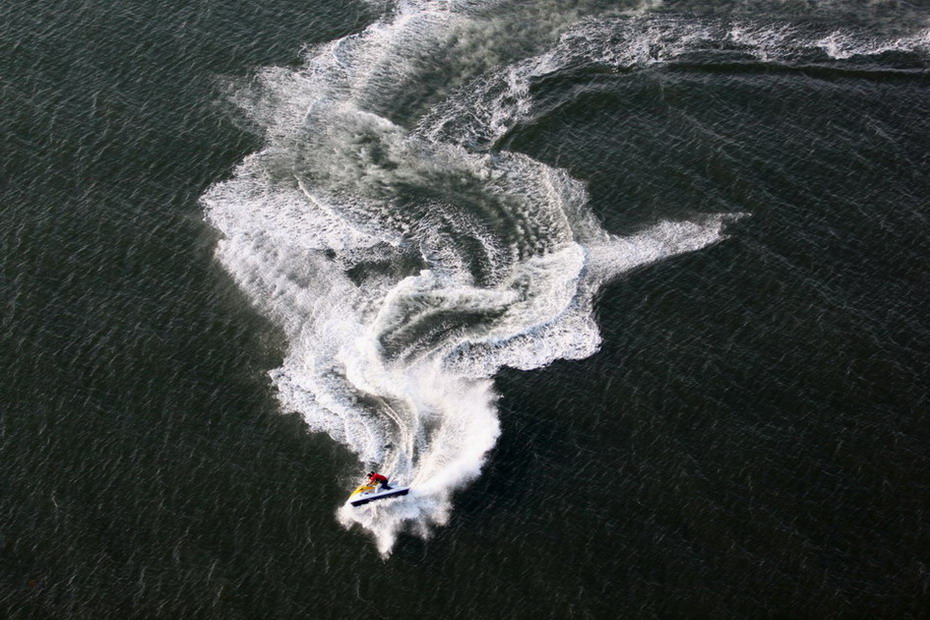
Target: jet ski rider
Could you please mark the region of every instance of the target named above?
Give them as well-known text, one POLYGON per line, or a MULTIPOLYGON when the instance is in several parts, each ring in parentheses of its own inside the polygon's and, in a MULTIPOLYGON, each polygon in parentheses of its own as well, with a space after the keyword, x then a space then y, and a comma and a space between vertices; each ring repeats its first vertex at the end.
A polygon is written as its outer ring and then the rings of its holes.
POLYGON ((388 481, 387 477, 378 473, 372 471, 368 473, 369 482, 373 485, 382 484, 382 490, 389 490, 388 481))

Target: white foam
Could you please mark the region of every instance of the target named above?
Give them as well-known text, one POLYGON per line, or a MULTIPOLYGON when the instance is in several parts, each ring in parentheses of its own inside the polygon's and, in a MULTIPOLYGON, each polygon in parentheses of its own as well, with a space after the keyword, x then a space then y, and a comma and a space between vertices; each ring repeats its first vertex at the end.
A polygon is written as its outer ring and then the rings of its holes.
MULTIPOLYGON (((477 477, 500 432, 491 377, 502 366, 533 370, 559 359, 579 359, 596 352, 601 340, 591 307, 597 290, 613 276, 718 242, 731 215, 699 216, 690 221, 662 222, 622 238, 605 232, 590 211, 583 182, 521 154, 471 151, 472 143, 493 141, 532 115, 531 80, 578 65, 606 64, 617 68, 666 62, 729 38, 771 56, 792 33, 727 28, 715 23, 688 24, 668 18, 590 19, 568 29, 570 20, 552 7, 546 46, 530 45, 522 56, 490 39, 518 18, 490 17, 485 3, 402 2, 392 7, 389 17, 358 34, 309 50, 302 68, 266 70, 236 99, 265 131, 266 147, 240 164, 232 180, 215 185, 203 198, 207 220, 225 235, 216 255, 261 311, 281 325, 289 343, 282 366, 271 372, 283 408, 301 413, 311 430, 324 432, 354 451, 364 465, 353 476, 373 466, 413 489, 406 498, 338 510, 340 522, 369 529, 385 556, 405 528, 427 536, 430 526, 448 521, 453 492, 477 477), (396 102, 433 71, 448 72, 461 87, 414 102, 413 111, 396 102)), ((528 38, 539 37, 539 27, 525 29, 528 38)))

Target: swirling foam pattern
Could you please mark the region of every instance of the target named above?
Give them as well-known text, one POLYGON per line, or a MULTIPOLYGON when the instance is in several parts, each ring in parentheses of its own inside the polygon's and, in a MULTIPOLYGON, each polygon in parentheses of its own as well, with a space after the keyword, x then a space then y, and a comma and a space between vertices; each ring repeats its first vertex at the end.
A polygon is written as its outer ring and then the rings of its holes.
MULTIPOLYGON (((339 510, 340 521, 370 529, 382 554, 389 554, 398 533, 406 528, 427 535, 431 525, 447 521, 453 492, 475 478, 500 432, 491 377, 502 365, 531 370, 560 359, 579 359, 595 353, 601 340, 592 313, 592 297, 608 279, 642 265, 717 242, 730 215, 705 215, 690 221, 661 222, 632 236, 618 237, 604 231, 588 209, 585 185, 561 170, 495 146, 499 138, 519 124, 533 121, 532 80, 580 64, 661 62, 661 53, 638 51, 636 39, 624 31, 636 17, 620 14, 592 19, 542 3, 444 3, 402 3, 361 33, 309 50, 301 67, 266 69, 234 98, 264 132, 265 148, 240 163, 232 179, 213 186, 203 198, 208 222, 223 233, 217 257, 259 308, 282 327, 289 343, 283 365, 271 372, 283 408, 301 413, 312 431, 324 432, 356 453, 365 468, 374 467, 413 487, 408 498, 339 510)), ((680 48, 689 45, 665 25, 666 30, 680 48)))

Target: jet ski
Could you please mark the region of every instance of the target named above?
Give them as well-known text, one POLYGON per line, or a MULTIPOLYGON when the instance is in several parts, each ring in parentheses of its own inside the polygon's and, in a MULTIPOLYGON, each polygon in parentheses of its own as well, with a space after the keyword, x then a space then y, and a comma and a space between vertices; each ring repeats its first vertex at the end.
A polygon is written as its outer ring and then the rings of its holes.
POLYGON ((356 488, 346 501, 353 506, 360 506, 371 502, 389 498, 407 495, 409 491, 409 487, 395 486, 386 486, 382 483, 374 484, 366 482, 356 488))

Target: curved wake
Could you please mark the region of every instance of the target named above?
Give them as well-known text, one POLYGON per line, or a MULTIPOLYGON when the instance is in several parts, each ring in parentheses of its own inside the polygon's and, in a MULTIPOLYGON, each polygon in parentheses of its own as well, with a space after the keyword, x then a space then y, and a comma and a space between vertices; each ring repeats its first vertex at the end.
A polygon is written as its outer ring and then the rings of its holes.
MULTIPOLYGON (((428 2, 401 3, 383 20, 360 33, 311 49, 301 68, 263 70, 256 86, 241 90, 235 99, 265 132, 266 147, 242 162, 231 180, 213 186, 203 198, 208 221, 223 233, 217 256, 261 310, 283 327, 289 346, 282 366, 271 373, 283 408, 301 413, 309 427, 347 445, 366 464, 413 488, 407 499, 339 509, 344 524, 359 524, 376 534, 379 551, 388 554, 398 533, 408 527, 426 536, 430 526, 447 520, 453 491, 476 477, 499 432, 491 378, 502 365, 532 370, 558 359, 578 359, 595 353, 601 340, 592 313, 592 298, 607 280, 632 268, 718 242, 731 215, 706 215, 690 221, 660 223, 631 236, 617 237, 604 231, 590 212, 584 185, 564 172, 522 155, 494 149, 497 140, 517 125, 533 119, 532 81, 580 66, 602 65, 624 70, 667 61, 721 41, 758 58, 787 53, 783 31, 710 23, 685 28, 673 19, 636 17, 616 12, 595 19, 542 2, 502 10, 503 2, 460 1, 437 6, 428 2)), ((825 42, 814 37, 799 47, 849 51, 851 44, 838 36, 825 42)))

